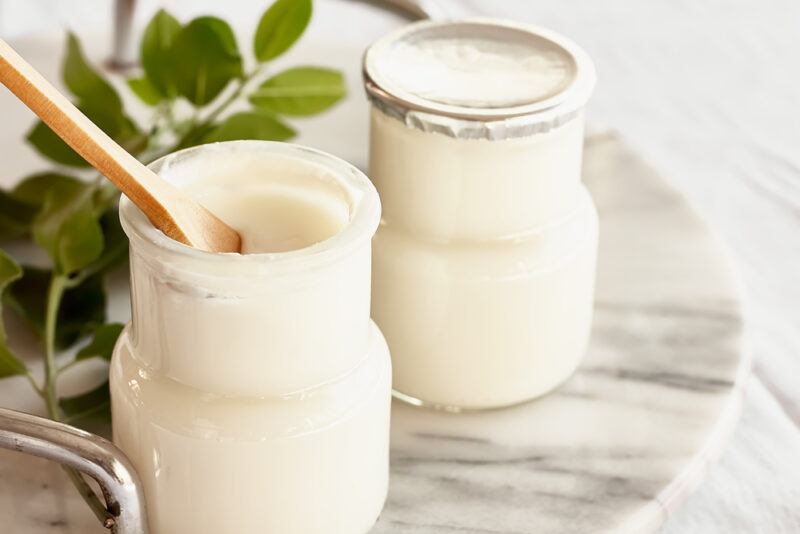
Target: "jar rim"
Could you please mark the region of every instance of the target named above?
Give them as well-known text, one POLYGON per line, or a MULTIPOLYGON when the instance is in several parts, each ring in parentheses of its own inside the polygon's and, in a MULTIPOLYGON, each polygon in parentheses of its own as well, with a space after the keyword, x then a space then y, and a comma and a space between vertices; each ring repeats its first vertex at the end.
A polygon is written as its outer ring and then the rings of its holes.
POLYGON ((189 159, 217 151, 242 151, 253 154, 262 153, 271 157, 277 156, 295 160, 312 168, 321 168, 334 178, 347 194, 350 202, 350 216, 343 228, 328 238, 305 247, 288 251, 244 254, 234 253, 217 253, 200 250, 171 239, 155 227, 126 195, 121 196, 119 212, 121 224, 133 247, 137 247, 162 260, 183 260, 192 264, 191 270, 202 270, 203 265, 216 267, 213 271, 223 277, 257 275, 279 271, 294 272, 305 265, 326 261, 334 261, 362 243, 371 239, 378 227, 381 209, 378 194, 372 183, 363 172, 348 162, 325 152, 298 144, 270 141, 239 140, 205 144, 180 150, 163 156, 147 166, 170 182, 169 168, 185 164, 189 159), (217 270, 220 265, 227 267, 224 271, 217 270))
POLYGON ((496 140, 525 136, 550 130, 570 120, 585 106, 594 90, 596 75, 592 60, 584 50, 571 40, 551 30, 534 25, 503 20, 479 17, 452 21, 423 21, 411 24, 382 37, 371 45, 364 54, 362 68, 365 89, 368 97, 376 106, 389 115, 402 120, 408 125, 426 131, 435 131, 459 138, 484 138, 496 140), (404 88, 382 74, 378 66, 381 57, 399 43, 410 42, 426 34, 438 35, 436 33, 457 32, 469 34, 492 31, 499 35, 510 34, 535 40, 560 51, 569 63, 571 72, 567 83, 562 83, 558 90, 527 102, 504 106, 477 107, 460 104, 449 104, 426 98, 404 88))

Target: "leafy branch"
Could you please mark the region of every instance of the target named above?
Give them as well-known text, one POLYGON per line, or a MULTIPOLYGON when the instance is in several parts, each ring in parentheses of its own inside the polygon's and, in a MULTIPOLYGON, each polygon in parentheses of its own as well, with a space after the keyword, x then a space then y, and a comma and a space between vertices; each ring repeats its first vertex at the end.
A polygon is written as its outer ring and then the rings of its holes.
MULTIPOLYGON (((151 109, 150 126, 142 127, 127 113, 116 89, 87 61, 78 38, 70 33, 67 37, 61 75, 65 85, 75 99, 77 106, 97 125, 139 159, 147 163, 178 149, 210 142, 246 139, 289 140, 297 133, 283 118, 316 115, 337 103, 346 94, 342 73, 318 66, 294 67, 269 76, 270 62, 290 49, 304 32, 312 15, 312 0, 276 0, 262 16, 253 38, 254 68, 247 72, 233 31, 225 20, 204 15, 183 24, 163 9, 150 20, 142 36, 140 53, 141 75, 126 80, 127 88, 151 109), (231 106, 245 99, 248 109, 228 114, 231 106)), ((26 135, 29 144, 59 168, 24 178, 12 190, 0 190, 0 241, 31 239, 50 258, 50 269, 22 265, 0 248, 0 302, 23 319, 41 340, 44 375, 40 381, 8 344, 6 329, 0 316, 0 378, 23 375, 43 401, 50 419, 78 424, 91 418, 110 418, 108 382, 84 394, 69 398, 59 397, 58 384, 61 373, 93 358, 109 360, 123 325, 106 323, 105 277, 127 259, 127 241, 118 221, 117 209, 118 191, 101 177, 88 182, 62 170, 66 168, 85 169, 89 165, 39 120, 26 135), (59 354, 89 337, 89 342, 72 357, 59 354)), ((110 529, 114 519, 78 472, 66 468, 67 474, 100 521, 110 529)))

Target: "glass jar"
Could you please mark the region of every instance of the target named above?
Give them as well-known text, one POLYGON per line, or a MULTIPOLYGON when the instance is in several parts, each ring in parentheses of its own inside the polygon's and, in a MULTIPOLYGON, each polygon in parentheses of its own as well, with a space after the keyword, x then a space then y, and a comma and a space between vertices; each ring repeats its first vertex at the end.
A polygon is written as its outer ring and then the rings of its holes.
MULTIPOLYGON (((387 493, 391 372, 388 350, 380 331, 369 318, 371 240, 380 218, 380 204, 374 187, 360 171, 333 156, 295 145, 239 140, 187 149, 161 159, 150 166, 156 173, 189 191, 213 211, 214 189, 190 187, 209 177, 225 176, 215 186, 235 189, 251 198, 274 192, 311 200, 312 209, 341 213, 344 223, 333 236, 306 247, 288 251, 257 254, 213 254, 192 249, 167 238, 125 197, 120 204, 121 221, 130 241, 132 320, 118 341, 112 360, 111 381, 114 440, 132 461, 142 479, 151 529, 156 534, 217 534, 251 532, 350 534, 367 532, 378 517, 387 493)), ((285 212, 287 237, 309 230, 292 226, 312 220, 317 213, 294 213, 290 202, 285 212)))
POLYGON ((481 19, 451 22, 419 22, 387 36, 368 48, 364 61, 365 86, 371 103, 369 173, 381 196, 384 215, 374 243, 372 315, 386 336, 392 354, 395 394, 409 402, 455 410, 494 408, 518 403, 542 395, 564 381, 576 368, 586 348, 591 323, 598 226, 594 204, 580 180, 584 123, 583 109, 593 89, 595 77, 591 59, 574 43, 552 32, 527 25, 481 19))

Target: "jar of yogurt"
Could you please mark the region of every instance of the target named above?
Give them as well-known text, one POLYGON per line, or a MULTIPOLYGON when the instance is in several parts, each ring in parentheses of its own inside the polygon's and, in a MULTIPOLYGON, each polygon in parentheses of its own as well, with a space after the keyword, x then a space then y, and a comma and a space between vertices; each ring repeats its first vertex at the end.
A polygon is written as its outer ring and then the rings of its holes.
POLYGON ((150 167, 161 176, 183 188, 242 235, 243 254, 213 254, 190 248, 164 237, 128 199, 123 198, 120 210, 123 227, 130 239, 132 321, 120 337, 112 359, 111 380, 114 440, 132 461, 143 483, 151 531, 156 534, 219 534, 247 532, 279 532, 283 534, 366 534, 378 517, 387 493, 391 373, 388 349, 380 331, 369 318, 371 241, 381 215, 377 192, 365 176, 352 166, 327 154, 294 145, 249 140, 201 146, 166 156, 150 167))
POLYGON ((580 179, 585 107, 596 81, 592 61, 578 46, 561 36, 538 27, 484 19, 462 21, 416 23, 382 38, 370 47, 364 57, 365 86, 371 105, 369 173, 381 196, 384 214, 374 243, 372 315, 385 335, 392 353, 396 395, 413 403, 458 410, 507 406, 540 396, 564 381, 575 370, 585 350, 590 330, 598 229, 595 207, 580 179))

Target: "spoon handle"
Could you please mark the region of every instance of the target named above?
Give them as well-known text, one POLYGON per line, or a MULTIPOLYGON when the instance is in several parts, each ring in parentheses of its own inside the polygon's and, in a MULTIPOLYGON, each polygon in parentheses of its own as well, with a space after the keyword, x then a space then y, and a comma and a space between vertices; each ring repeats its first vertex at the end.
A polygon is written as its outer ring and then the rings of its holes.
POLYGON ((180 190, 159 177, 130 154, 100 129, 4 41, 0 38, 0 81, 61 138, 96 169, 102 173, 139 207, 155 226, 173 239, 203 250, 226 252, 239 251, 240 239, 238 234, 180 190))

